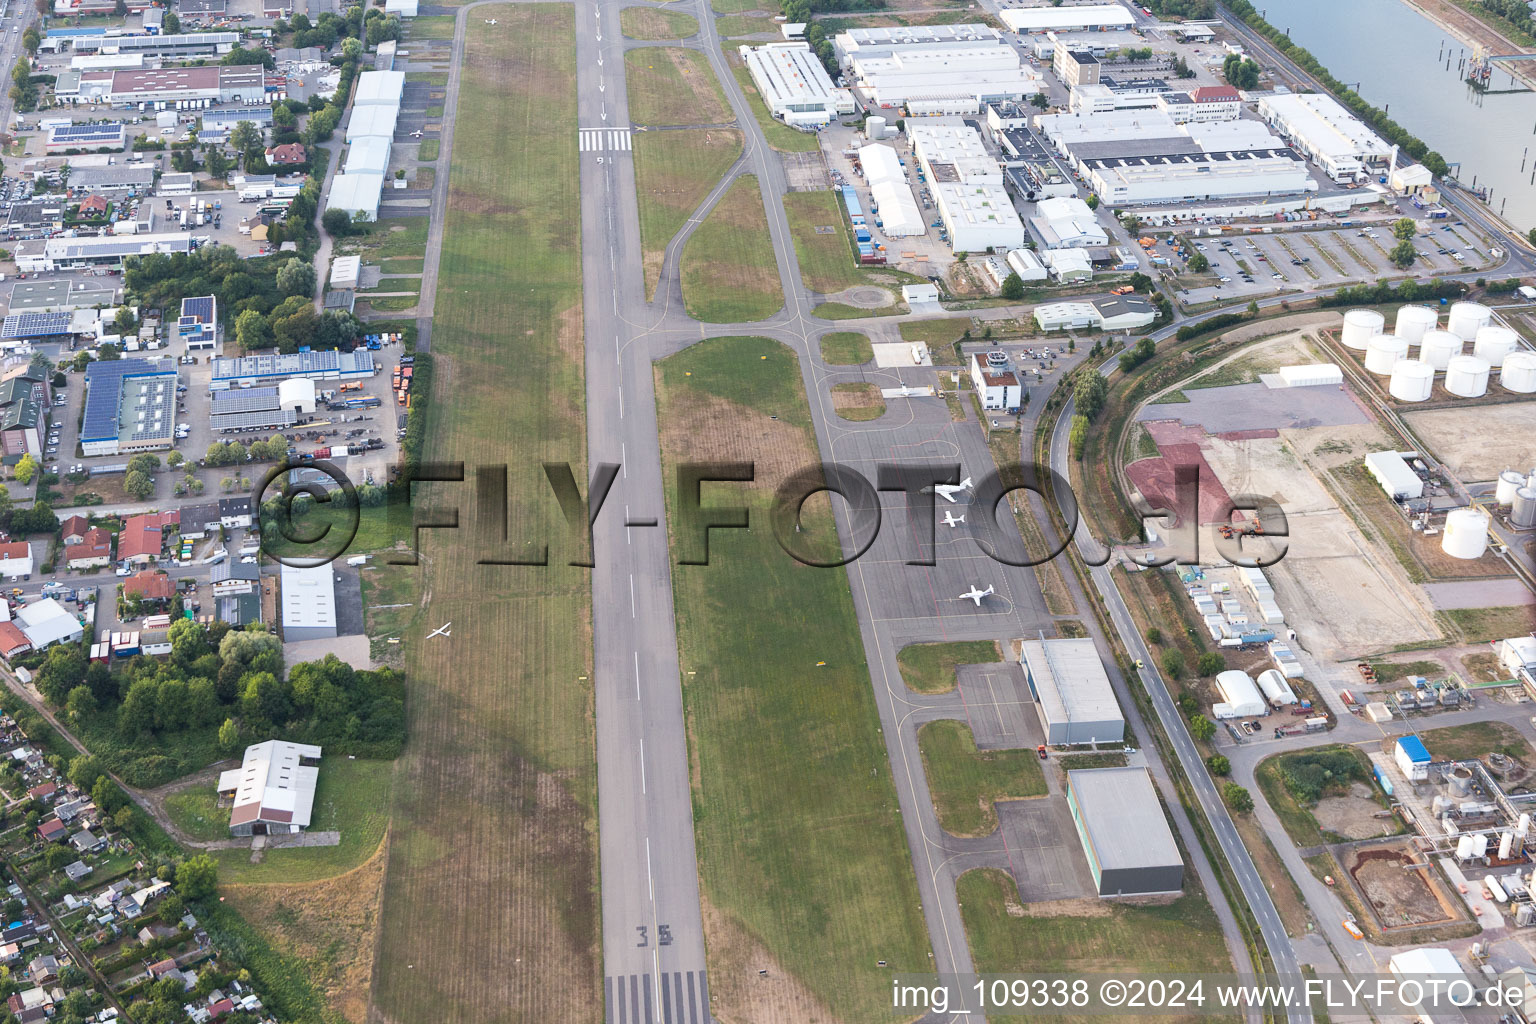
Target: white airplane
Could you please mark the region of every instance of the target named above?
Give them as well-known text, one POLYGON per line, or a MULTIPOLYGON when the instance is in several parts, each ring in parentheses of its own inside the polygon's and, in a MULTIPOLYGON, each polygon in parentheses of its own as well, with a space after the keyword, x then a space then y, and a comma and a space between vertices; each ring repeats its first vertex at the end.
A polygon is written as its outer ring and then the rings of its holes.
POLYGON ((960 599, 969 599, 973 600, 979 609, 983 598, 994 594, 994 588, 991 584, 984 592, 974 585, 969 591, 960 595, 960 599))
POLYGON ((424 134, 423 130, 416 130, 411 133, 411 137, 416 138, 421 138, 424 134))
POLYGON ((956 500, 955 495, 972 487, 972 478, 966 477, 957 485, 934 484, 934 492, 952 503, 956 500))
POLYGON ((437 636, 451 637, 451 622, 450 622, 429 633, 427 640, 437 636))
POLYGON ((946 510, 943 519, 944 524, 952 528, 965 521, 965 516, 954 517, 952 511, 946 510))
POLYGON ((498 23, 496 19, 486 19, 485 23, 489 25, 494 26, 498 23))

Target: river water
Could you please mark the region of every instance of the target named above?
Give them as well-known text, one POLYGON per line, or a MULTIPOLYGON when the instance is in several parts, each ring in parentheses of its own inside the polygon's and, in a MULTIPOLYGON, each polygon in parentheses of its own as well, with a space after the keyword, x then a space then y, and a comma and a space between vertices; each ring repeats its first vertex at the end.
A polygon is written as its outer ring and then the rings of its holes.
POLYGON ((1490 207, 1523 231, 1536 227, 1536 185, 1531 182, 1536 165, 1536 94, 1523 88, 1495 63, 1490 92, 1479 93, 1464 83, 1463 59, 1470 59, 1472 48, 1400 0, 1254 0, 1256 6, 1267 11, 1266 19, 1312 53, 1340 81, 1359 84, 1357 91, 1453 164, 1460 163, 1458 181, 1492 189, 1490 207))

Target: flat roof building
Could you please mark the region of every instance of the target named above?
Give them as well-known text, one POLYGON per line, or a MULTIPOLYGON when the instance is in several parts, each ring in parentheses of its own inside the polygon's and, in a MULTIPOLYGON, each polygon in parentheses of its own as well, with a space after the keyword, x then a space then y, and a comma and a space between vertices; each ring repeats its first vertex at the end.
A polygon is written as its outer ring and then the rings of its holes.
POLYGON ((154 182, 154 168, 148 165, 123 163, 99 167, 71 167, 67 182, 69 188, 78 191, 96 191, 119 190, 148 191, 154 182))
POLYGON ((1108 245, 1108 234, 1086 202, 1076 196, 1044 198, 1036 203, 1036 215, 1031 218, 1031 226, 1044 249, 1101 247, 1108 245))
POLYGON ((1005 251, 1022 247, 1026 238, 1025 227, 1004 187, 1002 168, 986 151, 978 131, 967 126, 908 125, 908 133, 955 252, 1005 251))
POLYGON ((999 11, 999 18, 1009 30, 1019 34, 1036 34, 1050 32, 1064 32, 1124 30, 1134 27, 1135 19, 1124 6, 1117 4, 1089 5, 1076 6, 1012 8, 999 11))
POLYGON ((174 364, 168 360, 121 359, 91 362, 86 369, 86 397, 80 436, 83 455, 97 456, 170 447, 174 428, 177 375, 174 364))
POLYGON ((1023 640, 1020 658, 1030 692, 1041 720, 1046 743, 1053 745, 1121 742, 1124 738, 1124 720, 1107 675, 1092 641, 1088 639, 1023 640))
POLYGON ((1088 159, 1082 162, 1082 172, 1101 201, 1109 206, 1187 202, 1196 200, 1297 194, 1316 190, 1318 184, 1308 175, 1306 164, 1290 149, 1088 159))
POLYGON ((367 71, 357 75, 357 85, 353 101, 355 106, 380 105, 399 107, 403 94, 405 73, 400 71, 367 71))
POLYGON ((856 106, 850 91, 835 86, 818 57, 805 42, 782 42, 753 47, 743 45, 739 50, 763 101, 775 118, 793 126, 820 126, 830 123, 837 115, 855 112, 856 106))
POLYGON ((308 377, 314 379, 349 379, 371 376, 375 373, 375 364, 371 352, 362 347, 349 352, 330 350, 213 359, 210 389, 217 390, 243 384, 273 384, 290 377, 308 377))
POLYGON ((247 748, 240 768, 223 771, 219 776, 218 795, 233 799, 230 826, 231 834, 238 836, 298 833, 310 826, 322 747, 276 740, 270 740, 247 748))
POLYGON ((368 173, 382 175, 387 172, 390 160, 391 142, 388 138, 371 136, 357 139, 348 148, 344 169, 345 174, 363 174, 368 173))
POLYGON ((1304 94, 1271 94, 1260 98, 1257 108, 1259 115, 1289 140, 1296 148, 1318 164, 1331 179, 1341 184, 1361 181, 1377 168, 1384 169, 1391 157, 1391 147, 1367 125, 1330 95, 1308 93, 1304 94))
POLYGON ((1184 864, 1151 780, 1143 766, 1120 767, 1067 771, 1067 802, 1100 897, 1129 896, 1181 892, 1184 864))
POLYGON ((122 151, 126 146, 126 128, 122 123, 114 122, 106 124, 74 124, 59 126, 50 130, 45 146, 47 154, 60 154, 75 150, 102 150, 122 151))
POLYGON ((399 110, 397 105, 380 103, 363 106, 354 106, 346 131, 345 139, 349 144, 366 137, 375 136, 388 140, 393 138, 399 110))
POLYGON ((944 49, 960 44, 1005 47, 1009 44, 1000 31, 980 23, 968 24, 850 28, 833 37, 834 52, 840 66, 845 65, 854 56, 888 55, 898 51, 915 51, 927 49, 944 49))
POLYGON ((153 253, 173 254, 190 252, 192 248, 191 234, 186 233, 171 234, 122 236, 66 237, 20 241, 14 246, 13 253, 20 271, 31 272, 99 266, 121 266, 126 258, 153 253))
POLYGON ((1365 467, 1389 497, 1396 501, 1410 500, 1422 497, 1424 488, 1423 481, 1408 463, 1403 453, 1391 451, 1368 453, 1365 459, 1365 467))
POLYGON ((355 221, 373 221, 377 219, 382 194, 384 177, 382 173, 348 173, 334 176, 326 204, 326 210, 340 209, 355 221))
POLYGON ((297 567, 286 564, 281 567, 281 614, 282 634, 285 642, 337 637, 338 632, 333 570, 329 563, 311 567, 297 567))
POLYGON ((845 73, 852 87, 872 103, 883 108, 905 108, 910 117, 977 114, 985 104, 1004 101, 1019 102, 1042 90, 1038 74, 1022 63, 1019 54, 1011 48, 980 42, 954 44, 943 48, 876 50, 853 54, 845 73))

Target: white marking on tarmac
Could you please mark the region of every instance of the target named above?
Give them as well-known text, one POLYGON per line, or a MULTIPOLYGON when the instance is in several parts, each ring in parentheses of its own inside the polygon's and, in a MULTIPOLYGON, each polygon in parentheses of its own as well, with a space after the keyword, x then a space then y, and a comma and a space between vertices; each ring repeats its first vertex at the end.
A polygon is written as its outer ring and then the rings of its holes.
POLYGON ((640 740, 639 754, 640 764, 640 772, 642 784, 642 793, 646 793, 646 780, 643 736, 640 740))
POLYGON ((634 578, 633 574, 630 574, 629 579, 631 602, 632 618, 636 616, 636 605, 634 583, 634 578))
POLYGON ((640 676, 638 662, 638 652, 634 652, 634 664, 636 687, 636 699, 640 701, 640 676))
POLYGON ((650 895, 650 899, 654 902, 654 884, 651 869, 651 861, 648 835, 645 840, 646 846, 647 870, 648 884, 650 895))

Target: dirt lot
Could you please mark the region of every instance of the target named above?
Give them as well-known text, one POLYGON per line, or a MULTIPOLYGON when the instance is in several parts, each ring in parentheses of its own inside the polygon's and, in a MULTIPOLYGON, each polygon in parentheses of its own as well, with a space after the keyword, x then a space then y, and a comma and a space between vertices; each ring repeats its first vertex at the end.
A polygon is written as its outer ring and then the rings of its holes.
POLYGON ((1413 870, 1405 867, 1414 857, 1405 844, 1388 844, 1351 850, 1345 854, 1345 869, 1366 896, 1384 929, 1411 927, 1449 922, 1459 917, 1451 906, 1449 895, 1437 892, 1438 884, 1429 867, 1413 870))
POLYGON ((1536 434, 1536 401, 1519 401, 1464 409, 1449 409, 1404 413, 1404 419, 1440 460, 1464 482, 1482 482, 1495 479, 1500 471, 1507 468, 1529 469, 1535 456, 1531 440, 1536 434))
POLYGON ((1362 839, 1393 834, 1397 831, 1392 820, 1376 819, 1374 815, 1382 811, 1382 807, 1371 798, 1369 788, 1362 783, 1355 782, 1347 795, 1325 797, 1311 810, 1321 829, 1351 839, 1362 839))

